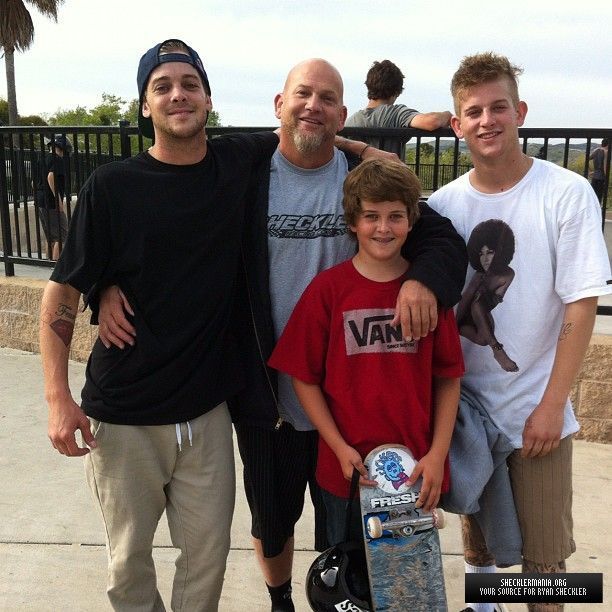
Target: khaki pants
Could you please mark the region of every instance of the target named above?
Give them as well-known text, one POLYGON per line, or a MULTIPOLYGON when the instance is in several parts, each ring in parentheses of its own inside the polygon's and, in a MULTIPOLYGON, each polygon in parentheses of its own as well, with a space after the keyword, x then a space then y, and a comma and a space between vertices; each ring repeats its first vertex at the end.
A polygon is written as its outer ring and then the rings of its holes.
POLYGON ((165 509, 173 545, 180 550, 176 563, 171 605, 174 611, 216 611, 218 606, 230 543, 230 530, 235 498, 235 475, 231 423, 227 407, 225 403, 196 419, 180 424, 183 450, 179 450, 176 425, 150 426, 115 425, 91 420, 98 446, 85 457, 86 476, 94 497, 100 508, 105 527, 108 558, 108 596, 114 609, 124 611, 161 611, 165 609, 156 585, 156 575, 152 555, 153 538, 161 515, 165 509), (191 445, 189 439, 189 427, 192 435, 191 445))
MULTIPOLYGON (((511 482, 523 543, 523 572, 548 573, 566 572, 565 560, 576 550, 573 538, 572 505, 572 436, 561 439, 559 447, 544 457, 527 459, 521 457, 520 450, 514 451, 507 460, 511 482)), ((475 519, 470 516, 462 516, 461 521, 465 560, 473 566, 492 566, 496 562, 488 551, 481 531, 475 519)), ((526 606, 530 612, 559 612, 563 610, 563 604, 549 603, 537 603, 526 606)))
POLYGON ((576 549, 573 536, 572 501, 572 435, 560 440, 559 447, 544 457, 528 459, 522 458, 519 450, 513 452, 508 459, 508 465, 516 508, 523 540, 523 558, 541 566, 554 565, 568 558, 576 549))

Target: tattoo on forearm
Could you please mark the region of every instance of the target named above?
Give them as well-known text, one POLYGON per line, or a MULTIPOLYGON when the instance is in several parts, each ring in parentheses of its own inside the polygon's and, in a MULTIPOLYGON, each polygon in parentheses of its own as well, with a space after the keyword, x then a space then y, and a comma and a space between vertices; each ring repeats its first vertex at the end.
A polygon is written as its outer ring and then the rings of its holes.
POLYGON ((41 314, 41 325, 47 324, 61 340, 67 348, 70 345, 74 329, 76 315, 73 311, 73 308, 61 302, 53 312, 45 308, 41 314))
POLYGON ((569 337, 569 336, 573 330, 574 326, 573 322, 563 323, 559 336, 559 341, 562 341, 569 337))
POLYGON ((70 344, 73 333, 74 327, 74 323, 61 319, 57 319, 50 324, 51 329, 55 332, 62 341, 67 348, 70 344))
POLYGON ((77 320, 76 319, 76 315, 72 313, 72 308, 65 304, 60 303, 55 313, 58 316, 64 316, 68 318, 73 321, 77 320))

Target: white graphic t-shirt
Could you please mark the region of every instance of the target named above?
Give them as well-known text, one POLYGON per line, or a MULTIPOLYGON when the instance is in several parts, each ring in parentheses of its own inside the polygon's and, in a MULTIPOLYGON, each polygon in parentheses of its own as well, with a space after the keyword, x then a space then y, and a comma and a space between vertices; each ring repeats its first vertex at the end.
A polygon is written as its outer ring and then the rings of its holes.
MULTIPOLYGON (((470 263, 462 298, 456 312, 466 367, 463 383, 485 406, 494 422, 512 441, 516 448, 521 448, 524 423, 541 399, 551 372, 566 304, 588 297, 612 293, 610 266, 601 230, 601 214, 592 189, 586 179, 544 160, 533 160, 533 165, 523 179, 510 190, 496 194, 484 194, 471 187, 468 173, 431 195, 427 203, 442 215, 449 217, 468 245, 470 263)), ((566 405, 562 438, 577 431, 579 427, 569 400, 566 405)))

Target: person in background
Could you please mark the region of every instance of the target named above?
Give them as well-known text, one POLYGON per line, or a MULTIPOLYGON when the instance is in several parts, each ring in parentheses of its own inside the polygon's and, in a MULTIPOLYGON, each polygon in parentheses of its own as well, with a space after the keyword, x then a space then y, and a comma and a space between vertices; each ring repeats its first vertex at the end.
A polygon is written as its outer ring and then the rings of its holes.
POLYGON ((68 229, 68 222, 65 208, 65 204, 70 197, 70 181, 69 156, 72 150, 72 145, 69 139, 64 135, 53 135, 48 145, 50 151, 45 155, 40 168, 35 189, 34 200, 37 207, 42 228, 46 238, 49 259, 55 260, 59 259, 62 247, 65 243, 68 229))
MULTIPOLYGON (((449 126, 451 115, 450 111, 435 111, 422 113, 403 104, 396 104, 397 99, 403 91, 404 76, 400 69, 390 60, 374 61, 367 74, 365 84, 367 88, 368 103, 366 107, 349 116, 345 123, 345 127, 394 128, 410 127, 430 131, 449 126)), ((369 143, 379 148, 396 153, 401 160, 405 160, 405 144, 409 141, 409 136, 404 138, 378 138, 364 139, 369 143)))
MULTIPOLYGON (((488 52, 465 57, 453 77, 451 87, 455 113, 450 123, 457 137, 464 139, 472 158, 473 169, 431 195, 429 202, 434 209, 450 218, 467 243, 485 222, 493 233, 486 236, 488 270, 503 272, 498 278, 488 277, 481 298, 495 308, 495 335, 504 339, 504 349, 467 335, 461 338, 466 370, 462 385, 486 410, 491 420, 511 441, 515 449, 507 459, 513 496, 523 542, 522 565, 523 572, 554 573, 566 571, 566 560, 575 550, 572 529, 572 438, 579 428, 568 396, 583 360, 594 325, 598 296, 612 293, 610 266, 602 234, 597 199, 585 178, 549 162, 523 154, 518 134, 528 110, 518 91, 518 76, 523 71, 506 57, 488 52), (518 366, 505 368, 498 357, 503 349, 518 366)), ((495 571, 495 562, 475 518, 466 515, 462 520, 466 572, 485 573, 495 571)), ((532 603, 527 606, 532 611, 560 611, 564 605, 532 603)), ((495 605, 471 603, 468 610, 492 611, 495 605)), ((477 269, 468 273, 465 292, 472 286, 472 277, 481 274, 477 269)))
POLYGON ((591 184, 599 202, 603 204, 603 199, 605 183, 608 175, 608 158, 609 140, 605 137, 601 142, 601 146, 597 148, 590 154, 589 158, 593 164, 593 170, 589 175, 591 180, 591 184))

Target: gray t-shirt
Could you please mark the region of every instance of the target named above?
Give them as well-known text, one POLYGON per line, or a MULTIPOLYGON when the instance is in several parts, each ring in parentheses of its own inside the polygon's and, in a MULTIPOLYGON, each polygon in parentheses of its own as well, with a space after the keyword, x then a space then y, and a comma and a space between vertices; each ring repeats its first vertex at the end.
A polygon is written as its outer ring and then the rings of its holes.
MULTIPOLYGON (((383 104, 373 108, 366 108, 358 111, 347 119, 345 125, 347 127, 367 127, 394 128, 409 127, 410 123, 415 116, 420 112, 400 104, 389 105, 383 104)), ((405 144, 411 139, 408 137, 404 138, 368 138, 363 140, 372 146, 383 150, 396 153, 402 159, 404 159, 405 153, 405 144)))
MULTIPOLYGON (((292 164, 277 150, 272 158, 269 194, 268 223, 268 240, 271 302, 275 336, 279 338, 298 300, 309 283, 319 272, 353 256, 357 245, 349 235, 344 221, 342 203, 342 185, 348 171, 346 157, 334 148, 334 158, 318 169, 303 169, 292 164)), ((314 428, 297 400, 289 376, 279 373, 279 393, 280 415, 298 430, 310 430, 314 428)))

